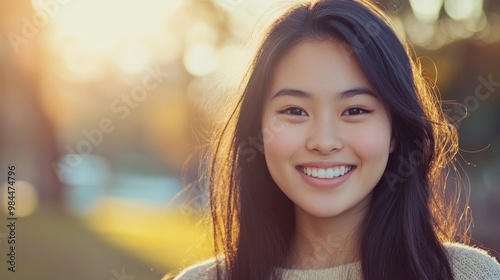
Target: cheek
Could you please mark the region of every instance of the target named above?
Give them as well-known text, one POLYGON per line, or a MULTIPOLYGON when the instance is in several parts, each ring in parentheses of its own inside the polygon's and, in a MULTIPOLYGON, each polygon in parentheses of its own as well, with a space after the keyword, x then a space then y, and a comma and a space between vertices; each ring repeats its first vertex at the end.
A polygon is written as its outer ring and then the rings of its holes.
POLYGON ((302 138, 304 134, 297 126, 291 126, 288 124, 281 122, 275 118, 270 120, 266 119, 263 123, 262 131, 264 147, 264 151, 266 158, 271 160, 288 158, 294 154, 300 147, 303 140, 302 138))
POLYGON ((385 160, 388 156, 390 151, 391 131, 389 125, 381 124, 368 124, 365 126, 359 128, 361 129, 353 130, 351 134, 348 141, 358 155, 366 159, 375 160, 385 160))

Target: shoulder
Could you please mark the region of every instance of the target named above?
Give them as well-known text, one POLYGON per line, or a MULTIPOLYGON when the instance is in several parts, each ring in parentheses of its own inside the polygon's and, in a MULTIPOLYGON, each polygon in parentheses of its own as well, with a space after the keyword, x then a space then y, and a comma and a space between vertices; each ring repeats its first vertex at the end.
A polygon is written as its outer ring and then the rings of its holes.
POLYGON ((213 280, 217 279, 217 267, 215 257, 207 260, 197 263, 186 268, 173 279, 175 280, 213 280))
POLYGON ((445 243, 443 244, 447 251, 452 267, 454 275, 457 280, 466 279, 500 279, 500 265, 495 258, 489 255, 487 251, 477 248, 457 243, 445 243))

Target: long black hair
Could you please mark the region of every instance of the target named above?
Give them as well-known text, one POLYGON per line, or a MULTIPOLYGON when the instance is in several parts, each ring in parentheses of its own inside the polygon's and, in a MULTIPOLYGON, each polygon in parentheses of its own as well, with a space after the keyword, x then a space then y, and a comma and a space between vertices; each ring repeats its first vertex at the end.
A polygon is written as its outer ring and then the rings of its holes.
POLYGON ((362 273, 365 280, 378 279, 453 279, 452 271, 443 242, 455 240, 460 232, 455 201, 447 202, 446 175, 454 170, 452 161, 458 149, 458 139, 455 127, 451 125, 443 113, 437 96, 424 81, 407 43, 396 35, 388 20, 378 7, 366 1, 340 0, 321 0, 313 3, 297 5, 274 22, 264 38, 242 85, 241 96, 227 122, 217 134, 213 147, 209 178, 212 216, 216 254, 224 255, 217 266, 227 279, 277 279, 281 277, 276 267, 284 267, 295 226, 294 204, 281 192, 268 171, 262 149, 262 132, 261 121, 263 106, 275 66, 289 50, 304 40, 313 39, 323 40, 332 38, 339 40, 352 55, 388 109, 392 119, 393 134, 396 140, 395 150, 391 153, 383 176, 373 190, 369 213, 363 222, 360 249, 362 273))

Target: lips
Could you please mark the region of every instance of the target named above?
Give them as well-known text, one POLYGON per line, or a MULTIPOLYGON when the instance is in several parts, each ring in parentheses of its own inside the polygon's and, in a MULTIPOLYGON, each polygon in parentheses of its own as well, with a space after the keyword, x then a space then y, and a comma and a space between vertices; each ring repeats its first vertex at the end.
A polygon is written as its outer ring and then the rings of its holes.
POLYGON ((326 168, 299 166, 298 168, 301 172, 310 177, 317 178, 324 178, 328 179, 340 177, 348 173, 353 169, 353 165, 345 165, 341 166, 338 166, 326 168))

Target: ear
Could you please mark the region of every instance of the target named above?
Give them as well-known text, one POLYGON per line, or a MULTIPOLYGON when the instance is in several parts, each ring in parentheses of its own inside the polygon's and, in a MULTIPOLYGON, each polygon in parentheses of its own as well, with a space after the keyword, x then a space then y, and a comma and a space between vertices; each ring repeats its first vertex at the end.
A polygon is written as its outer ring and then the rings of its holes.
POLYGON ((395 150, 396 144, 396 137, 395 139, 394 135, 391 136, 390 147, 390 153, 391 153, 395 150))

